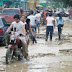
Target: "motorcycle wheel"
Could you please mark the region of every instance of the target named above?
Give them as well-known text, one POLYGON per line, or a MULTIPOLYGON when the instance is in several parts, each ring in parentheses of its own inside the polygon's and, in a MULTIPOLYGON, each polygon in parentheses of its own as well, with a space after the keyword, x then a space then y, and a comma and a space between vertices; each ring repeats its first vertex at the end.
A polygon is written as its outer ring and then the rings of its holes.
POLYGON ((13 54, 13 52, 12 48, 8 48, 6 54, 6 64, 9 64, 11 62, 13 54))
POLYGON ((18 55, 18 59, 20 62, 21 58, 20 55, 18 55))

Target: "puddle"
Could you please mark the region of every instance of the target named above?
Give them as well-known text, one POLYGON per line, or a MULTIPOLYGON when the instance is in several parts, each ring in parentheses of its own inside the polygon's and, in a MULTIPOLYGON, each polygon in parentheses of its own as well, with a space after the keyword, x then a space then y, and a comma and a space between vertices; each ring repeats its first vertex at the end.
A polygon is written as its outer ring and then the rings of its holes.
POLYGON ((72 24, 68 25, 69 24, 65 24, 64 29, 63 27, 62 40, 60 41, 58 41, 57 29, 55 30, 53 38, 53 40, 51 43, 48 39, 47 43, 45 40, 45 26, 43 27, 41 27, 41 31, 40 34, 37 34, 37 42, 39 43, 35 44, 30 44, 29 47, 29 56, 30 60, 28 61, 24 60, 24 59, 21 61, 15 61, 12 63, 8 65, 5 64, 5 56, 6 50, 2 45, 0 48, 0 72, 72 72, 72 35, 69 34, 72 34, 72 24))

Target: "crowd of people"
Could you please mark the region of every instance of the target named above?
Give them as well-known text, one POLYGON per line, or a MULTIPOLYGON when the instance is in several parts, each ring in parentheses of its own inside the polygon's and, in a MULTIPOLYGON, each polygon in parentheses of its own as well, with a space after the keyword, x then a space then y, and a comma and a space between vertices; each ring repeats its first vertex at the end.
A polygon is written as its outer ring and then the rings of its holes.
POLYGON ((31 39, 34 44, 34 42, 37 43, 36 36, 37 31, 39 34, 40 30, 40 26, 42 22, 42 18, 44 18, 44 20, 46 24, 45 23, 46 27, 46 39, 45 39, 47 42, 49 33, 50 35, 50 41, 52 41, 53 33, 55 27, 55 23, 57 23, 58 31, 59 40, 61 40, 61 34, 62 28, 64 24, 64 21, 60 14, 59 14, 57 19, 55 21, 55 19, 52 12, 51 12, 48 14, 45 10, 44 14, 41 10, 41 12, 38 10, 37 9, 35 16, 33 11, 32 10, 30 14, 25 12, 22 13, 24 14, 20 17, 19 15, 15 15, 14 18, 14 22, 12 22, 12 23, 8 29, 5 34, 7 34, 11 29, 12 27, 14 31, 14 29, 16 29, 15 34, 16 35, 22 34, 24 36, 22 37, 21 38, 23 48, 23 52, 24 58, 28 59, 28 47, 30 39, 31 39))

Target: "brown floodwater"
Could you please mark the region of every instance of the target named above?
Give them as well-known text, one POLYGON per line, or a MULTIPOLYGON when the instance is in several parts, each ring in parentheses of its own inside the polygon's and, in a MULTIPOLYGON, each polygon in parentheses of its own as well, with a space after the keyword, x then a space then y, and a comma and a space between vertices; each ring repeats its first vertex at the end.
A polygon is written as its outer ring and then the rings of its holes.
POLYGON ((41 27, 41 33, 37 35, 37 42, 39 43, 35 44, 31 44, 30 42, 29 49, 29 56, 30 60, 28 61, 27 61, 24 59, 20 61, 15 60, 8 65, 6 65, 5 61, 5 57, 6 51, 5 47, 0 46, 0 72, 72 72, 72 34, 71 36, 72 32, 72 25, 69 21, 65 21, 65 23, 62 34, 62 40, 60 41, 58 41, 57 30, 56 28, 54 33, 53 40, 52 42, 49 41, 45 42, 45 31, 45 27, 41 27), (43 31, 44 33, 42 33, 42 29, 43 31))

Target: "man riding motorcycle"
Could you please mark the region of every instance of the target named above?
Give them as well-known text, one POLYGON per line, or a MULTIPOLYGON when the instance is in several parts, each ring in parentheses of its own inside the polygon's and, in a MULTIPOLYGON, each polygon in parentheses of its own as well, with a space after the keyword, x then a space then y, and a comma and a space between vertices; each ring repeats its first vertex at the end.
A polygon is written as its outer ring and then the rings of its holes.
POLYGON ((21 19, 20 18, 19 15, 15 15, 14 18, 14 22, 12 22, 12 23, 8 29, 5 34, 7 34, 13 27, 13 32, 15 28, 16 29, 15 34, 17 36, 21 34, 24 35, 19 39, 21 39, 23 50, 23 54, 25 59, 28 59, 28 48, 27 43, 24 37, 25 36, 26 36, 25 26, 23 22, 19 20, 21 19))

